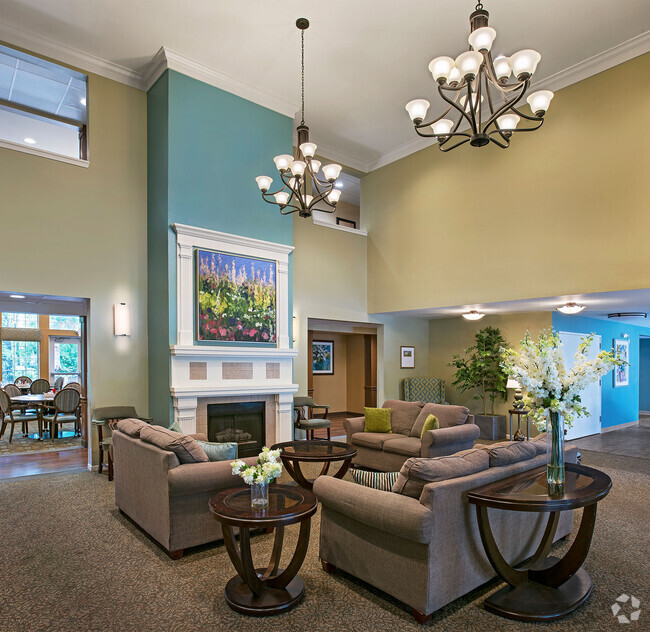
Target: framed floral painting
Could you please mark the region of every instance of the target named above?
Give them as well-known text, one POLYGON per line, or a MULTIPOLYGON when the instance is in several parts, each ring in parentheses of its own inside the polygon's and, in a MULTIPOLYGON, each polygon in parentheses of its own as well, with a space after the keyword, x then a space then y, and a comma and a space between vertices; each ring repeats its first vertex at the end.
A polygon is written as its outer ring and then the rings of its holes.
POLYGON ((276 344, 277 333, 276 322, 276 262, 212 251, 196 249, 196 308, 197 322, 195 335, 198 341, 276 344))
POLYGON ((614 339, 614 353, 616 357, 624 361, 624 363, 620 366, 615 367, 613 372, 614 376, 614 388, 620 387, 629 386, 629 339, 614 339))
POLYGON ((312 367, 314 375, 334 375, 334 370, 333 358, 334 350, 334 341, 312 341, 312 367))

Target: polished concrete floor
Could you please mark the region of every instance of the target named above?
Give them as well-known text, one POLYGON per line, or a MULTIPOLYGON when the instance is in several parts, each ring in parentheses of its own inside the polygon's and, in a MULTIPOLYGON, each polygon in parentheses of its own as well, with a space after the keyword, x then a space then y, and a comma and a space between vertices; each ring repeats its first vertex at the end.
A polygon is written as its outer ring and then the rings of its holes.
POLYGON ((590 436, 568 441, 566 445, 576 445, 579 449, 639 458, 650 459, 650 417, 645 416, 640 419, 639 425, 609 432, 590 436))

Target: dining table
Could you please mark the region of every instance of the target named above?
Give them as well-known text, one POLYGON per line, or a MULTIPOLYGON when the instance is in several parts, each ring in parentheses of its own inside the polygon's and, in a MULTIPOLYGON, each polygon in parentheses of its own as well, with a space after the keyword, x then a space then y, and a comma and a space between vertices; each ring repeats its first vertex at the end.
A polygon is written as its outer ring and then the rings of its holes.
MULTIPOLYGON (((35 408, 38 412, 39 416, 43 413, 43 409, 52 408, 55 395, 55 393, 49 392, 39 394, 30 394, 11 397, 11 403, 16 404, 25 405, 26 408, 35 408)), ((31 435, 27 435, 31 438, 42 440, 45 433, 45 428, 42 433, 35 433, 31 435)), ((75 432, 65 431, 61 431, 61 437, 68 437, 75 436, 75 432)))

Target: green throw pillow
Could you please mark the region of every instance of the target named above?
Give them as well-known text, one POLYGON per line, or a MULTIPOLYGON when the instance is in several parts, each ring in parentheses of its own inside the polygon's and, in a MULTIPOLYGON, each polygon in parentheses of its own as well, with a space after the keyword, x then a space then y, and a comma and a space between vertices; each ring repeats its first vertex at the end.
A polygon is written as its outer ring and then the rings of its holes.
POLYGON ((365 423, 364 432, 391 433, 391 408, 365 408, 364 410, 365 423))
POLYGON ((235 442, 219 443, 211 442, 197 441, 197 442, 207 455, 210 462, 234 460, 237 459, 238 453, 238 444, 235 442))
POLYGON ((170 427, 168 429, 171 431, 179 433, 184 434, 183 431, 180 426, 176 420, 174 420, 170 427))
POLYGON ((437 417, 430 413, 426 419, 421 432, 421 439, 426 431, 431 430, 439 429, 440 427, 439 421, 437 417))

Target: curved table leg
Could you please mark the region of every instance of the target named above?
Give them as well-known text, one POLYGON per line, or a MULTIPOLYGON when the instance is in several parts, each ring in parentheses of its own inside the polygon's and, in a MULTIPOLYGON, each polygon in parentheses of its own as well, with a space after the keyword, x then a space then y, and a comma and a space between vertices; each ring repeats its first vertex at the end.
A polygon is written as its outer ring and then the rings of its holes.
POLYGON ((350 458, 346 459, 345 459, 340 468, 336 474, 334 474, 334 478, 342 479, 345 475, 350 467, 352 460, 351 456, 350 458))
POLYGON ((537 550, 529 562, 526 568, 530 569, 535 567, 539 563, 546 559, 551 549, 559 521, 560 512, 550 512, 545 530, 537 550))
POLYGON ((296 461, 293 464, 294 478, 298 483, 302 487, 311 491, 313 488, 313 483, 306 478, 303 473, 300 466, 300 462, 296 461))
POLYGON ((268 580, 270 577, 274 577, 277 573, 280 561, 284 536, 284 526, 275 527, 275 534, 273 548, 269 564, 261 579, 264 581, 268 580))
POLYGON ((260 596, 264 590, 265 582, 260 579, 253 564, 250 542, 250 533, 249 529, 245 527, 240 527, 240 542, 241 564, 245 581, 252 593, 256 596, 260 596))
POLYGON ((321 476, 326 475, 329 470, 331 462, 329 461, 325 461, 323 464, 323 465, 319 474, 319 476, 321 476))
POLYGON ((308 548, 310 531, 310 519, 302 521, 300 525, 300 531, 298 540, 294 554, 287 568, 279 576, 270 578, 266 583, 269 586, 275 588, 284 588, 294 579, 304 560, 308 548))
POLYGON ((222 530, 224 538, 224 542, 231 561, 236 571, 241 578, 245 580, 244 572, 241 563, 241 557, 238 545, 235 539, 233 527, 222 524, 222 530))

